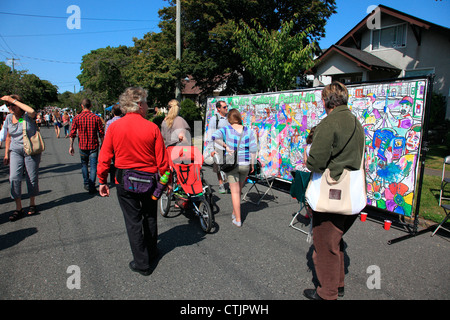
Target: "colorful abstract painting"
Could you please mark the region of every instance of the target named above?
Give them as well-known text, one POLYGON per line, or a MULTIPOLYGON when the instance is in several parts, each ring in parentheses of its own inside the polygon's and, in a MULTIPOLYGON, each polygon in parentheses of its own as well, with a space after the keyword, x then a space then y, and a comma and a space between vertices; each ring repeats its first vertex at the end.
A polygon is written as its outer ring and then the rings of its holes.
MULTIPOLYGON (((380 83, 371 83, 348 86, 349 94, 348 106, 362 124, 366 135, 366 173, 368 197, 368 205, 407 216, 411 216, 416 185, 426 93, 428 86, 427 79, 412 79, 380 83)), ((205 148, 208 144, 209 128, 209 120, 216 112, 215 105, 218 100, 226 101, 229 107, 239 109, 245 125, 253 128, 258 139, 259 150, 258 156, 265 174, 285 180, 292 181, 291 171, 305 170, 304 155, 306 144, 306 138, 310 129, 318 124, 326 115, 321 100, 321 87, 303 90, 262 94, 208 98, 207 103, 205 133, 205 148)))

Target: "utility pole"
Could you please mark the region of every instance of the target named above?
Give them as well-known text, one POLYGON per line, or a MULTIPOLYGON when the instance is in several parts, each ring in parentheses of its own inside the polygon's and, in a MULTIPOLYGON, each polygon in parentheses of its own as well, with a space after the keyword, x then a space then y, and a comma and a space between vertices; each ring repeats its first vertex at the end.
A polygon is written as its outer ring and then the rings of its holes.
POLYGON ((15 59, 14 57, 10 59, 8 59, 12 61, 12 68, 13 74, 15 71, 15 65, 14 61, 17 60, 21 60, 19 59, 15 59))
MULTIPOLYGON (((176 58, 178 61, 181 60, 181 29, 180 31, 181 23, 181 0, 177 0, 176 5, 176 58)), ((177 78, 176 85, 176 90, 175 92, 176 98, 179 102, 181 99, 181 80, 177 78)))

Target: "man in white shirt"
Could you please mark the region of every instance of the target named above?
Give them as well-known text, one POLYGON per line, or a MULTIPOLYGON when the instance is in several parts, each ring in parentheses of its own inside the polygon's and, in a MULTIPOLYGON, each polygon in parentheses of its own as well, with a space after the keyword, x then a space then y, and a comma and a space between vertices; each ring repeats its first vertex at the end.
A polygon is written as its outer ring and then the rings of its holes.
MULTIPOLYGON (((227 119, 228 106, 225 101, 218 101, 216 104, 216 112, 215 116, 210 119, 210 127, 209 132, 211 133, 210 138, 214 132, 230 124, 227 119)), ((213 164, 213 170, 217 175, 219 183, 219 193, 227 193, 224 184, 224 180, 222 177, 220 169, 220 164, 223 163, 224 156, 225 150, 220 144, 214 143, 214 149, 211 153, 211 158, 216 154, 218 155, 220 160, 219 164, 215 162, 213 164)))

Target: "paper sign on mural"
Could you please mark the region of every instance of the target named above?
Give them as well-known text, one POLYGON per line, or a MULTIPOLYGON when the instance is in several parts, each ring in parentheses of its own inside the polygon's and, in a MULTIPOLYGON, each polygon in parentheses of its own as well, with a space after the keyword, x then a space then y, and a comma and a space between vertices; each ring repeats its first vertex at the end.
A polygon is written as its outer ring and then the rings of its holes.
MULTIPOLYGON (((353 85, 348 85, 349 97, 348 106, 364 127, 366 138, 366 171, 368 198, 369 205, 407 216, 411 215, 416 182, 426 93, 428 85, 427 79, 412 79, 389 82, 353 85)), ((303 157, 306 145, 306 138, 311 128, 316 125, 326 116, 321 99, 321 88, 252 95, 208 98, 207 102, 205 136, 209 137, 209 120, 216 114, 215 103, 220 100, 226 101, 229 107, 239 109, 245 125, 255 129, 259 147, 258 158, 266 175, 292 181, 291 171, 306 169, 303 157)), ((205 140, 205 147, 209 143, 205 140)))

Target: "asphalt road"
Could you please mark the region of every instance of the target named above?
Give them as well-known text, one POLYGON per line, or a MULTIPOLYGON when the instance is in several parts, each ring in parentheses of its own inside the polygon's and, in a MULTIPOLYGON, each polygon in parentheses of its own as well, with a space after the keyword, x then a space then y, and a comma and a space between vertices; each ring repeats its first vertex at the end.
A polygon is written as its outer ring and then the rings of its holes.
MULTIPOLYGON (((129 270, 128 263, 132 259, 122 215, 114 188, 109 198, 88 194, 83 188, 78 148, 73 156, 68 155, 69 139, 56 139, 53 129, 42 128, 46 144, 40 167, 40 194, 37 198, 40 213, 11 223, 7 219, 16 206, 9 195, 8 167, 0 166, 0 300, 99 300, 141 300, 235 301, 304 300, 303 289, 313 287, 314 277, 312 258, 312 245, 306 241, 306 235, 290 227, 289 222, 300 206, 287 192, 275 190, 276 199, 269 197, 257 206, 248 202, 242 204, 244 220, 241 229, 231 224, 231 195, 217 193, 217 183, 209 167, 205 167, 205 177, 214 190, 214 212, 216 225, 212 233, 204 235, 196 218, 173 210, 170 218, 158 217, 160 257, 152 274, 146 278, 129 270)), ((357 220, 345 237, 346 247, 346 295, 339 300, 429 300, 450 298, 449 233, 440 232, 431 238, 431 231, 425 231, 414 237, 389 245, 387 241, 408 235, 403 226, 394 226, 388 231, 384 230, 380 217, 370 215, 365 223, 357 220)), ((28 208, 29 200, 24 196, 24 207, 28 208)), ((251 198, 255 199, 256 193, 250 193, 251 198)), ((0 155, 3 159, 4 151, 2 147, 0 155)), ((25 182, 22 193, 26 194, 25 182)))

